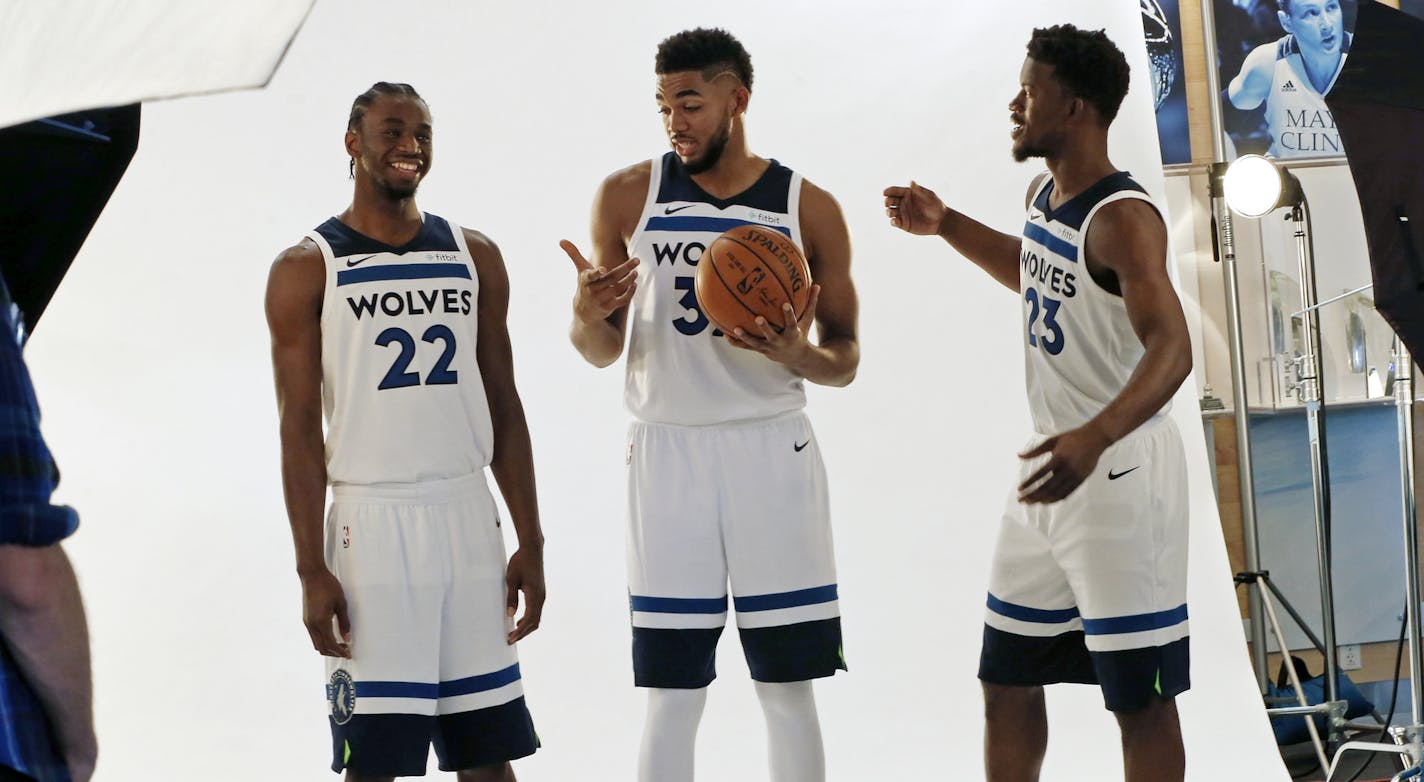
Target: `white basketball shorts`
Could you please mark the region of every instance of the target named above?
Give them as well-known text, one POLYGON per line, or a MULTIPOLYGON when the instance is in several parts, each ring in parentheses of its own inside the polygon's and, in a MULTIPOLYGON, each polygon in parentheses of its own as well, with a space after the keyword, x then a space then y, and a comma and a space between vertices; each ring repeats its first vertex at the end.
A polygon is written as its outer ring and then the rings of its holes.
MULTIPOLYGON (((1098 683, 1109 710, 1131 712, 1149 705, 1152 698, 1171 698, 1189 688, 1188 616, 1186 603, 1188 514, 1186 465, 1179 433, 1170 419, 1153 420, 1107 449, 1086 481, 1060 503, 1024 506, 1013 492, 1005 509, 990 580, 979 678, 990 683, 1031 686, 1060 682, 1098 683)), ((1027 478, 1047 457, 1024 463, 1020 477, 1027 478)))
POLYGON ((636 422, 630 428, 628 452, 628 527, 627 554, 635 680, 637 686, 693 689, 707 686, 715 676, 715 648, 728 614, 730 594, 745 655, 753 680, 773 682, 803 681, 844 671, 836 580, 825 468, 807 416, 798 411, 771 419, 695 427, 636 422))

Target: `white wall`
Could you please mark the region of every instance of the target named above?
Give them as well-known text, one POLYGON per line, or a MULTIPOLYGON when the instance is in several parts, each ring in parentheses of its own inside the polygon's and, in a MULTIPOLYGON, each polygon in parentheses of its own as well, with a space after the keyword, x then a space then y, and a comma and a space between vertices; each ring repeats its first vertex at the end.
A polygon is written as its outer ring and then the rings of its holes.
MULTIPOLYGON (((665 149, 653 103, 653 49, 662 36, 693 25, 726 25, 746 42, 758 71, 749 122, 752 147, 801 170, 840 199, 854 236, 864 355, 859 379, 847 390, 815 390, 810 404, 831 470, 849 673, 818 684, 831 779, 976 777, 980 766, 977 660, 987 566, 998 518, 1028 426, 1015 298, 935 241, 902 236, 885 224, 880 189, 913 176, 1002 230, 1018 230, 1025 185, 1040 166, 1011 163, 1007 111, 1031 27, 1069 19, 1106 28, 1121 45, 1141 40, 1137 9, 1126 2, 898 3, 890 13, 866 3, 725 1, 713 7, 626 0, 542 11, 543 5, 440 2, 383 3, 318 3, 269 90, 148 105, 139 153, 28 349, 52 446, 66 474, 61 496, 81 509, 85 524, 71 545, 90 605, 103 755, 99 780, 322 779, 328 752, 321 663, 306 641, 279 483, 276 426, 261 300, 269 260, 350 199, 341 139, 350 99, 376 79, 412 81, 430 101, 437 129, 436 165, 419 198, 423 207, 489 233, 503 248, 512 279, 511 327, 541 483, 550 595, 543 628, 521 648, 529 698, 546 750, 518 767, 523 780, 632 779, 643 697, 631 687, 622 546, 622 367, 595 372, 566 343, 573 272, 555 242, 565 236, 587 245, 587 205, 602 175, 665 149)), ((1189 384, 1176 409, 1192 457, 1194 690, 1181 699, 1192 779, 1285 779, 1252 689, 1189 384)), ((760 718, 733 633, 728 633, 700 742, 702 780, 765 778, 760 718)), ((1115 726, 1092 687, 1054 688, 1047 779, 1104 779, 1120 774, 1115 726)), ((1141 48, 1127 47, 1137 79, 1113 138, 1115 160, 1160 193, 1162 184, 1141 48)))

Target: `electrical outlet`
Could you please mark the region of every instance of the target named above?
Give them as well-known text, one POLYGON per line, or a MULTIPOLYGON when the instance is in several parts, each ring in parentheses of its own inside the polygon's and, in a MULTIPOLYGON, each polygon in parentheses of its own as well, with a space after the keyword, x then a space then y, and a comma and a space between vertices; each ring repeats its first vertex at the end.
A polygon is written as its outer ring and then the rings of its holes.
POLYGON ((1338 659, 1340 670, 1359 670, 1362 666, 1361 648, 1359 644, 1349 644, 1338 647, 1338 659))

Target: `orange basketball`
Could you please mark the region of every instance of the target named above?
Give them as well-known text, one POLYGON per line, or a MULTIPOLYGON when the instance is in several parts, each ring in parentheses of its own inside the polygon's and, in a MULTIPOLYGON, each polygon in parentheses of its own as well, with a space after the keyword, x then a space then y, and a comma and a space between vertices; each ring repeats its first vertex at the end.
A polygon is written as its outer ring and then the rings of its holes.
POLYGON ((790 302, 797 317, 803 314, 808 303, 812 283, 807 263, 800 250, 788 236, 770 227, 748 224, 726 231, 709 245, 696 266, 695 293, 700 308, 712 323, 723 332, 730 332, 739 327, 749 334, 761 335, 754 319, 760 314, 778 334, 784 329, 783 304, 790 302))

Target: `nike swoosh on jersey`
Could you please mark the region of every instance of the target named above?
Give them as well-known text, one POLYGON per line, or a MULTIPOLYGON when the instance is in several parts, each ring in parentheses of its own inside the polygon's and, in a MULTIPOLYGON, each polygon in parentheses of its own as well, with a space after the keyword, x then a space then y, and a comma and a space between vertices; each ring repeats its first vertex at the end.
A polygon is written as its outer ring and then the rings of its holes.
POLYGON ((674 208, 670 206, 665 207, 664 215, 668 215, 691 208, 698 204, 687 204, 682 206, 674 208))
POLYGON ((1108 476, 1109 480, 1115 480, 1124 476, 1134 471, 1140 467, 1139 465, 1119 473, 1115 473, 1110 469, 1108 476))
POLYGON ((794 444, 794 450, 799 453, 800 452, 809 445, 809 440, 799 444, 794 444))
POLYGON ((346 264, 348 268, 356 266, 380 254, 381 253, 374 253, 355 260, 347 260, 346 264))

